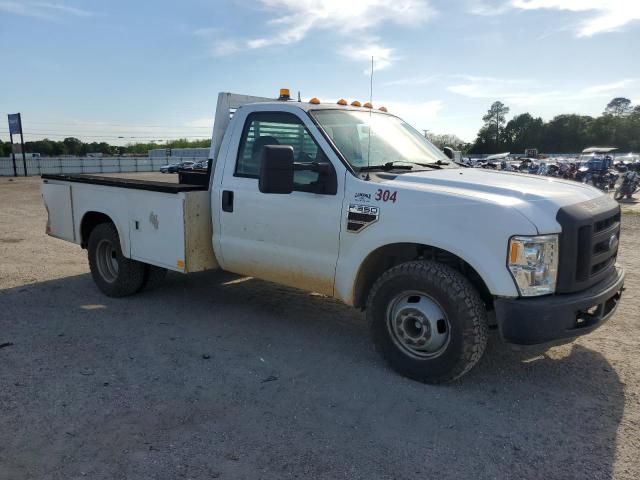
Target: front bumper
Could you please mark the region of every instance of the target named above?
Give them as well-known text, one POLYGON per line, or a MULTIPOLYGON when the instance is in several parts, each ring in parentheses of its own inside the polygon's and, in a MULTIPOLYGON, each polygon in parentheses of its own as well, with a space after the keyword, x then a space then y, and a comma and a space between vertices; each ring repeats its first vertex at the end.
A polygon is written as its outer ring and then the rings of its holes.
POLYGON ((623 268, 616 268, 609 277, 587 289, 573 294, 563 294, 533 298, 497 298, 494 303, 497 321, 502 338, 507 342, 516 344, 529 345, 551 342, 557 340, 575 337, 589 333, 607 321, 616 309, 623 290, 625 273, 623 268))

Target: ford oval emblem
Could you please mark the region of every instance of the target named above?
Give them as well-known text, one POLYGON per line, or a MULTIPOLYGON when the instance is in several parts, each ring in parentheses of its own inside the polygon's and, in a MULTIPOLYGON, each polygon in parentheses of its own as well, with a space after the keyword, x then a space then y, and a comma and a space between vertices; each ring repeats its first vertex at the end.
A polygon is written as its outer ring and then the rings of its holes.
POLYGON ((617 247, 619 242, 617 237, 616 235, 612 235, 609 240, 609 250, 615 250, 617 247))

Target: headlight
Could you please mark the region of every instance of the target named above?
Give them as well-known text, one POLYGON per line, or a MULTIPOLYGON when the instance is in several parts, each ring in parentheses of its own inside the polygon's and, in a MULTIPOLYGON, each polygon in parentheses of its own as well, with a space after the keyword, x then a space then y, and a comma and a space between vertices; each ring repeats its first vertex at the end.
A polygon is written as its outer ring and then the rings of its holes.
POLYGON ((556 285, 558 261, 558 235, 544 235, 542 236, 515 236, 510 239, 508 255, 508 267, 522 296, 533 296, 554 293, 556 285))

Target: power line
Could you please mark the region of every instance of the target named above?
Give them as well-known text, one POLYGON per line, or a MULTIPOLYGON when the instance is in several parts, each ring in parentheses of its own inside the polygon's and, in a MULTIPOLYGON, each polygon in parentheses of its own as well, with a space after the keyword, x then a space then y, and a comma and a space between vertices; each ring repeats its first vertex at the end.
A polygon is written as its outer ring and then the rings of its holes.
POLYGON ((76 127, 85 126, 99 127, 104 126, 112 126, 134 128, 142 127, 149 128, 181 128, 190 129, 194 128, 201 129, 211 129, 213 126, 197 126, 175 125, 156 125, 134 124, 105 123, 96 123, 86 122, 88 123, 76 122, 72 123, 66 122, 51 122, 33 121, 29 121, 24 124, 49 125, 55 125, 78 126, 76 127))
MULTIPOLYGON (((103 135, 114 136, 145 135, 155 136, 167 134, 173 134, 175 133, 180 134, 180 132, 156 132, 134 131, 131 132, 127 131, 106 131, 103 130, 99 131, 77 131, 71 135, 82 135, 99 136, 103 135)), ((27 134, 56 134, 65 135, 64 131, 56 130, 48 130, 46 131, 42 130, 32 131, 26 130, 22 133, 27 134)), ((208 133, 206 136, 210 136, 208 133)))
MULTIPOLYGON (((133 138, 149 139, 161 136, 172 136, 174 135, 157 135, 159 134, 151 135, 130 135, 126 134, 120 135, 105 135, 86 133, 66 134, 46 132, 24 132, 24 136, 41 136, 64 137, 85 137, 98 138, 121 139, 135 139, 133 138)), ((182 135, 178 134, 178 137, 183 138, 209 138, 209 135, 182 135)))

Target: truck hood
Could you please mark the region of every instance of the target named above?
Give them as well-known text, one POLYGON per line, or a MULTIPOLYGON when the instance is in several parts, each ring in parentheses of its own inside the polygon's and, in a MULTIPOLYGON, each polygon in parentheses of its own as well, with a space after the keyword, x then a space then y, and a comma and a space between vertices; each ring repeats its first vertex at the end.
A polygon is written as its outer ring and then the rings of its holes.
MULTIPOLYGON (((444 193, 461 197, 467 197, 475 201, 492 203, 517 209, 531 221, 541 233, 552 233, 561 231, 555 219, 558 209, 568 205, 588 201, 606 194, 590 186, 578 182, 547 177, 507 172, 497 172, 474 168, 459 168, 401 174, 384 183, 402 188, 444 193)), ((387 176, 382 174, 382 178, 387 176)))

